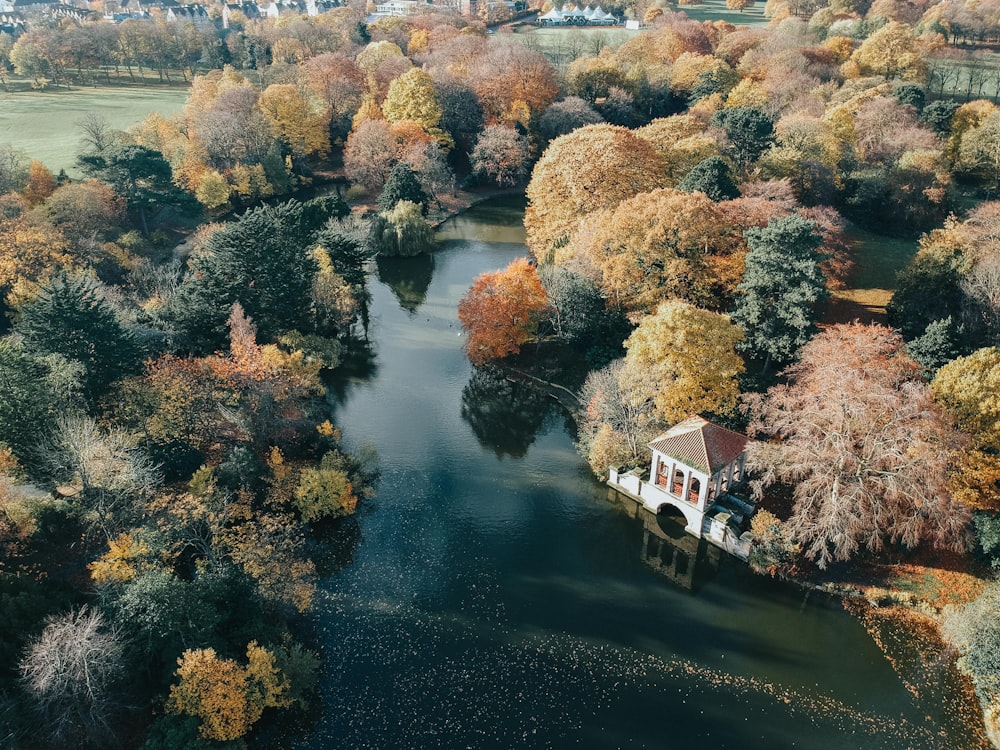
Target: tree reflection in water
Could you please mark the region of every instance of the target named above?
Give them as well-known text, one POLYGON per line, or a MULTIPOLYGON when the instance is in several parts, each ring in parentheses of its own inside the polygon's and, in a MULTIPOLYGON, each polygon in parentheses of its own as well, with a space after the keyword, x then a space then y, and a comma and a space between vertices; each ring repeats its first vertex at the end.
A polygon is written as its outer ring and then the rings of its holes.
POLYGON ((506 455, 514 458, 523 457, 547 419, 556 413, 557 404, 542 391, 528 384, 509 380, 501 369, 489 365, 475 368, 462 393, 461 415, 470 425, 481 445, 494 451, 498 459, 506 455))
POLYGON ((376 263, 379 282, 384 284, 393 292, 402 309, 413 315, 424 302, 434 272, 435 262, 433 254, 423 254, 411 257, 376 258, 376 263))

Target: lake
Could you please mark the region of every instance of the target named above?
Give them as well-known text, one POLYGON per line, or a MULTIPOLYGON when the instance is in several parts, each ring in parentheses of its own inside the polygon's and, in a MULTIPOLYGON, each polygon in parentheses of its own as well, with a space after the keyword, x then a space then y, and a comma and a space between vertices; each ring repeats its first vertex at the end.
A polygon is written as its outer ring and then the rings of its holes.
POLYGON ((348 562, 326 576, 317 599, 319 639, 325 662, 317 721, 286 745, 299 748, 768 748, 958 748, 966 746, 938 695, 912 696, 860 624, 835 602, 753 575, 737 560, 693 551, 694 582, 664 574, 643 523, 623 513, 573 449, 572 423, 553 401, 490 370, 475 371, 464 357, 456 307, 474 278, 525 254, 521 205, 499 202, 478 207, 443 226, 441 250, 429 258, 382 260, 372 280, 371 348, 357 353, 330 384, 331 409, 348 447, 373 442, 384 467, 376 498, 366 503, 357 518, 359 537, 348 562))

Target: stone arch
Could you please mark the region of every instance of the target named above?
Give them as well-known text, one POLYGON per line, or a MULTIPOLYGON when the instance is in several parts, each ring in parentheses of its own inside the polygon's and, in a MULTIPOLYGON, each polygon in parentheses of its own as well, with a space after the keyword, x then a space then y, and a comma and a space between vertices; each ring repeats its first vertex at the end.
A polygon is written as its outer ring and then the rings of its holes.
POLYGON ((664 513, 678 513, 683 516, 687 525, 687 529, 700 536, 703 514, 696 509, 681 501, 676 501, 670 500, 659 505, 657 509, 657 515, 664 513))

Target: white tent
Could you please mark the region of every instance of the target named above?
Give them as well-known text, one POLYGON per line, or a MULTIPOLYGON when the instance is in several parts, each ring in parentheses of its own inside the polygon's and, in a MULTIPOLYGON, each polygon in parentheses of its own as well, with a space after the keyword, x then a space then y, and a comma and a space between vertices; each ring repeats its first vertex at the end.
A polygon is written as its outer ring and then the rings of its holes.
POLYGON ((590 23, 596 25, 605 25, 617 23, 616 19, 612 14, 605 12, 599 5, 594 11, 594 12, 590 19, 590 23))
POLYGON ((563 23, 563 16, 561 11, 553 7, 550 11, 537 17, 537 22, 544 24, 559 24, 563 23))

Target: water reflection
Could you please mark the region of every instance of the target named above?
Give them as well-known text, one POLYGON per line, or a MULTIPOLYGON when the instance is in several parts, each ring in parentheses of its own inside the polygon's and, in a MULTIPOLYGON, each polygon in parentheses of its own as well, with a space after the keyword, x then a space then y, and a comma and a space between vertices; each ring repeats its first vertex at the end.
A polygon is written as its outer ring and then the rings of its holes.
POLYGON ((324 578, 334 575, 352 564, 361 538, 361 529, 357 517, 344 517, 327 520, 314 525, 314 532, 318 543, 311 550, 311 556, 316 566, 317 575, 324 578))
POLYGON ((378 280, 390 289, 398 301, 401 308, 413 315, 425 300, 434 272, 435 262, 433 254, 422 254, 412 257, 376 258, 378 280))
POLYGON ((614 490, 608 490, 608 498, 628 515, 638 520, 642 525, 640 558, 645 565, 680 588, 695 593, 719 571, 723 552, 703 539, 696 538, 685 531, 685 519, 677 512, 676 516, 669 507, 661 514, 655 514, 614 490))
POLYGON ((643 525, 643 539, 641 553, 643 562, 659 574, 681 588, 695 593, 718 572, 722 554, 718 548, 685 532, 683 520, 671 515, 656 515, 642 508, 639 512, 643 525))
POLYGON ((506 455, 515 458, 523 457, 548 417, 554 413, 554 402, 543 392, 531 385, 512 381, 506 377, 503 371, 492 366, 476 367, 461 394, 461 415, 470 426, 482 446, 491 450, 500 458, 506 455))
POLYGON ((371 341, 359 339, 349 339, 344 345, 341 362, 334 372, 328 374, 324 381, 327 392, 327 401, 333 409, 346 400, 348 394, 353 388, 371 381, 378 375, 379 367, 375 347, 371 341))

